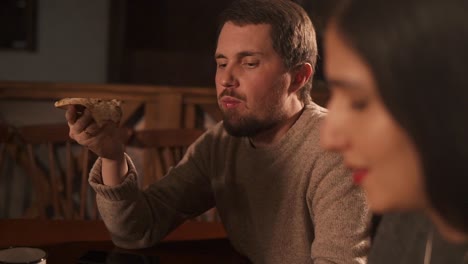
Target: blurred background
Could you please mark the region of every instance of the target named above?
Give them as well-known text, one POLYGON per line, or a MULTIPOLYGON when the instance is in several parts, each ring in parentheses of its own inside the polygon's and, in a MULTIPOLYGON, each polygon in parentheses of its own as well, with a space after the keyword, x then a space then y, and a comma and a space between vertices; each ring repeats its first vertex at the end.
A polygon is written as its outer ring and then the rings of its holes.
MULTIPOLYGON (((107 82, 197 86, 212 86, 215 67, 213 57, 216 38, 216 29, 218 14, 233 0, 219 0, 215 1, 203 0, 196 1, 184 0, 142 0, 138 1, 118 0, 1 0, 0 7, 0 80, 74 82, 90 82, 103 83, 107 82)), ((325 18, 335 1, 302 0, 297 2, 305 8, 314 22, 320 43, 325 18)), ((319 66, 316 77, 321 79, 321 70, 319 66)))
MULTIPOLYGON (((218 14, 233 0, 141 0, 137 1, 123 0, 1 0, 0 5, 0 124, 6 125, 10 134, 5 157, 0 178, 0 217, 20 217, 31 203, 24 193, 34 193, 31 181, 35 177, 23 176, 31 173, 45 175, 50 173, 47 165, 42 166, 42 172, 31 172, 31 157, 27 158, 24 140, 16 132, 24 126, 64 123, 64 111, 53 108, 53 102, 63 97, 90 97, 117 98, 125 101, 122 126, 134 129, 205 129, 219 120, 214 87, 215 63, 213 56, 215 49, 218 14), (7 190, 9 198, 1 197, 7 190)), ((322 39, 324 23, 336 0, 296 0, 309 14, 316 28, 320 56, 317 65, 312 96, 318 103, 324 105, 329 94, 322 82, 322 39)), ((138 154, 134 154, 137 164, 145 169, 144 157, 138 158, 138 154)), ((46 185, 51 182, 43 175, 46 185)), ((43 154, 36 154, 39 161, 43 154)), ((63 167, 62 175, 68 169, 63 167)))

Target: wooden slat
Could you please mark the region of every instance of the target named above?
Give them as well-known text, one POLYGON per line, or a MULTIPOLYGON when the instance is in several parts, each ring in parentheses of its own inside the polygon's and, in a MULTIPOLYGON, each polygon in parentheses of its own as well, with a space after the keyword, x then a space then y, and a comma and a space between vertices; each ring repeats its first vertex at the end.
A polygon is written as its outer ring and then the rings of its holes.
POLYGON ((87 206, 88 184, 88 178, 89 172, 87 169, 89 166, 89 150, 85 148, 82 148, 82 152, 81 154, 82 160, 82 164, 81 168, 82 168, 81 175, 81 179, 80 200, 80 209, 79 211, 80 219, 85 219, 85 213, 87 206))
POLYGON ((59 189, 58 184, 59 180, 59 176, 57 172, 56 158, 55 156, 53 144, 49 142, 48 144, 47 142, 49 165, 50 175, 49 181, 52 199, 52 203, 54 210, 54 216, 56 217, 61 215, 61 212, 59 200, 59 189))
POLYGON ((122 116, 121 120, 120 125, 124 125, 135 113, 143 104, 143 102, 139 101, 126 101, 121 105, 122 109, 122 116))
POLYGON ((73 160, 73 155, 71 147, 70 141, 66 141, 66 187, 65 191, 66 203, 66 207, 67 209, 65 213, 67 218, 70 219, 73 217, 73 196, 72 198, 73 192, 73 181, 75 170, 75 168, 73 160))
POLYGON ((46 194, 47 192, 45 188, 44 178, 41 178, 41 174, 37 173, 38 169, 34 154, 33 145, 29 144, 28 143, 27 148, 29 160, 29 168, 30 174, 34 187, 35 199, 33 199, 34 206, 29 209, 37 212, 33 212, 29 211, 33 214, 28 216, 36 216, 35 213, 41 218, 45 220, 46 216, 45 208, 46 200, 43 194, 46 194))
POLYGON ((182 94, 160 94, 158 102, 152 102, 146 104, 145 115, 145 129, 164 128, 180 128, 182 123, 182 94))
MULTIPOLYGON (((110 241, 110 236, 103 222, 98 220, 91 221, 73 220, 62 220, 14 219, 0 219, 0 232, 2 239, 0 239, 0 247, 7 247, 17 245, 40 246, 51 244, 79 241, 110 241)), ((221 223, 187 222, 178 227, 163 240, 166 241, 199 240, 208 239, 226 238, 227 234, 221 223)))
MULTIPOLYGON (((196 104, 216 104, 216 91, 214 87, 206 87, 186 86, 182 87, 172 86, 143 85, 131 84, 102 84, 80 83, 63 83, 0 81, 0 99, 10 99, 14 98, 23 99, 57 99, 65 97, 89 97, 115 99, 145 101, 156 101, 159 94, 181 94, 184 98, 184 102, 190 102, 196 104)), ((314 81, 313 88, 311 93, 313 100, 324 106, 329 97, 329 93, 323 81, 314 81)))
POLYGON ((222 120, 222 114, 218 106, 216 105, 200 105, 200 106, 204 112, 211 116, 216 122, 218 122, 222 120))
POLYGON ((9 130, 8 126, 0 124, 0 142, 5 143, 9 138, 9 130))
POLYGON ((61 83, 39 82, 25 82, 3 81, 0 84, 0 98, 46 99, 56 99, 66 97, 89 97, 130 100, 152 100, 161 94, 171 94, 196 95, 215 96, 216 93, 214 88, 194 87, 174 87, 164 86, 142 85, 106 84, 76 83, 61 83))
POLYGON ((149 130, 135 131, 134 136, 137 144, 141 146, 148 147, 159 147, 163 146, 168 147, 183 146, 187 146, 191 144, 200 136, 204 133, 204 131, 197 129, 150 129, 149 130))
MULTIPOLYGON (((2 170, 3 166, 3 162, 5 158, 6 154, 7 147, 7 143, 9 139, 10 135, 9 134, 9 130, 7 126, 1 125, 0 126, 0 172, 4 170, 2 170)), ((1 177, 1 173, 0 175, 1 177)))
POLYGON ((49 142, 55 143, 56 142, 64 142, 70 140, 69 133, 69 129, 68 124, 64 123, 62 124, 52 124, 45 126, 40 125, 36 125, 26 126, 18 128, 18 131, 22 139, 32 144, 39 144, 49 142))
POLYGON ((217 101, 216 96, 209 96, 211 97, 205 96, 196 96, 188 95, 184 97, 184 103, 187 104, 204 104, 217 105, 217 101))
POLYGON ((194 104, 187 104, 185 105, 184 114, 184 128, 191 128, 189 129, 195 128, 196 122, 196 108, 194 104))

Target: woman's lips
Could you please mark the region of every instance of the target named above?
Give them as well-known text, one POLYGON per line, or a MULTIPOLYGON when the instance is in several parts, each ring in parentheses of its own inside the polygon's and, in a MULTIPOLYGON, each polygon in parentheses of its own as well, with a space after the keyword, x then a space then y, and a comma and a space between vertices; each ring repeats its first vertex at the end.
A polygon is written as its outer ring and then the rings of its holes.
POLYGON ((352 174, 354 183, 359 185, 364 179, 367 175, 368 171, 367 169, 357 169, 359 170, 354 170, 353 175, 352 174))

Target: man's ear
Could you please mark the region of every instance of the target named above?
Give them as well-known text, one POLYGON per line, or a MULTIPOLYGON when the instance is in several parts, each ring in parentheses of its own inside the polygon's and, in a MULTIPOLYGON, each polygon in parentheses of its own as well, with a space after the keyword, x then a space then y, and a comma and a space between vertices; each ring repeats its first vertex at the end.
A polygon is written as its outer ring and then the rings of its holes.
POLYGON ((313 74, 313 70, 311 64, 309 63, 303 63, 295 68, 292 72, 292 81, 289 90, 290 93, 294 93, 304 86, 309 80, 313 74))

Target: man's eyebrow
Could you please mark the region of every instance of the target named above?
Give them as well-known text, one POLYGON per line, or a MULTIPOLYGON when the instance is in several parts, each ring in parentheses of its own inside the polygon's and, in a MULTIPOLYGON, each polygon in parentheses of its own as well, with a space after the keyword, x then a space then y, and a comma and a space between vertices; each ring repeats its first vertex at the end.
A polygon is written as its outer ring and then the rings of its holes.
POLYGON ((215 59, 226 59, 226 56, 222 55, 224 54, 216 53, 215 55, 215 59))
MULTIPOLYGON (((236 54, 236 57, 241 58, 249 56, 261 55, 265 54, 263 52, 249 51, 243 51, 236 54)), ((216 53, 215 55, 215 59, 225 59, 228 58, 224 55, 220 53, 216 53)))
POLYGON ((248 51, 243 51, 239 53, 238 52, 238 57, 242 58, 243 57, 250 56, 259 55, 263 55, 263 53, 262 52, 248 51))

